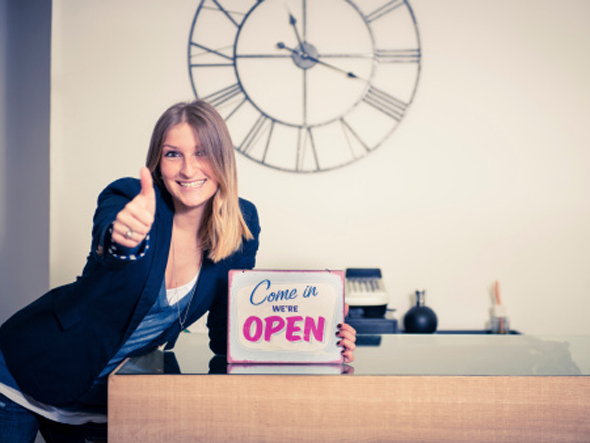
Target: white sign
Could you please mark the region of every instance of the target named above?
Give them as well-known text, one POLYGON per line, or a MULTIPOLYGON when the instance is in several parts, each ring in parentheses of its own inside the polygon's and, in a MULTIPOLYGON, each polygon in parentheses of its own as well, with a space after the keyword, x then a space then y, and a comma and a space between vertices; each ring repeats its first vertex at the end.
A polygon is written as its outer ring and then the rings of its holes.
POLYGON ((342 271, 291 271, 236 270, 230 271, 229 282, 229 304, 228 363, 342 363, 341 349, 337 345, 337 325, 344 320, 344 275, 342 271))

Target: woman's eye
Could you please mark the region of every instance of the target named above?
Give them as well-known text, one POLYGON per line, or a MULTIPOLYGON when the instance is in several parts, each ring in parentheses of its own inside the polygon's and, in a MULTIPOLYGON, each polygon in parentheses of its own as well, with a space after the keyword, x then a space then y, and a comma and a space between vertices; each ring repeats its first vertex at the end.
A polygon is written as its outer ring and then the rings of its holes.
POLYGON ((199 150, 197 151, 196 152, 196 156, 199 157, 207 156, 207 154, 205 150, 199 150))
POLYGON ((164 157, 172 158, 180 156, 179 155, 177 152, 173 151, 169 151, 164 153, 164 157))

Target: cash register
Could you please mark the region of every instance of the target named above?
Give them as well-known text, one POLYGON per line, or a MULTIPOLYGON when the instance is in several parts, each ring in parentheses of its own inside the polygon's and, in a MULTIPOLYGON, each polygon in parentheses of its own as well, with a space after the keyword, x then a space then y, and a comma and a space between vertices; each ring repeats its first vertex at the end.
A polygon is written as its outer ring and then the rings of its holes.
POLYGON ((346 321, 360 334, 382 334, 398 332, 398 323, 393 314, 394 309, 388 309, 389 295, 385 289, 380 268, 348 268, 345 272, 345 300, 349 307, 349 311, 346 321))

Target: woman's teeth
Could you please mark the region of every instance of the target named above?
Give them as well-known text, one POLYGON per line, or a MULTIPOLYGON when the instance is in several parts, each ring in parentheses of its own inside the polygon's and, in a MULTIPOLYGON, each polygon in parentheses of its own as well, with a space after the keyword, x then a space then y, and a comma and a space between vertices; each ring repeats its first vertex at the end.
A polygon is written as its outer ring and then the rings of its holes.
POLYGON ((179 182, 180 186, 181 186, 184 188, 196 188, 200 187, 205 183, 206 179, 201 180, 192 182, 179 182))

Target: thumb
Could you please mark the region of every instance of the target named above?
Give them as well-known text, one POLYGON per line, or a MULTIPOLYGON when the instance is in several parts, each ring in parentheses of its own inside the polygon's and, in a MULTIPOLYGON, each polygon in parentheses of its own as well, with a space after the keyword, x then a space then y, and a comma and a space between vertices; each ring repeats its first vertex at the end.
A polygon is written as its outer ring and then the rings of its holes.
POLYGON ((153 181, 152 176, 150 170, 146 167, 142 167, 140 171, 140 176, 141 190, 140 194, 146 199, 149 205, 155 209, 155 192, 153 186, 153 181))
POLYGON ((153 187, 153 181, 151 173, 147 167, 142 167, 140 171, 141 193, 144 197, 148 197, 154 192, 153 187))

